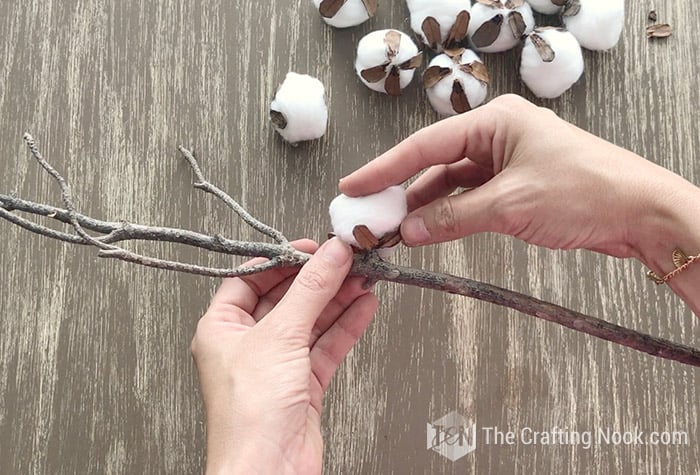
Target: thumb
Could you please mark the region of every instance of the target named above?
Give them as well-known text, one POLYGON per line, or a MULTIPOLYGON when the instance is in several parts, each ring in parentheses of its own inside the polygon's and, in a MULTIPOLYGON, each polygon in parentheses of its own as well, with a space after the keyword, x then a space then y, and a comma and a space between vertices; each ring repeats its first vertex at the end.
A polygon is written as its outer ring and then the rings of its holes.
POLYGON ((494 184, 495 179, 479 187, 456 195, 440 198, 412 212, 403 222, 401 228, 401 234, 406 245, 415 246, 444 242, 458 239, 479 232, 490 232, 500 230, 496 219, 499 215, 496 211, 500 203, 494 184))
POLYGON ((288 291, 278 304, 270 316, 279 321, 275 324, 282 326, 300 328, 305 332, 310 332, 314 324, 325 308, 336 295, 347 276, 353 261, 353 253, 350 247, 337 238, 333 238, 322 245, 300 271, 288 291))

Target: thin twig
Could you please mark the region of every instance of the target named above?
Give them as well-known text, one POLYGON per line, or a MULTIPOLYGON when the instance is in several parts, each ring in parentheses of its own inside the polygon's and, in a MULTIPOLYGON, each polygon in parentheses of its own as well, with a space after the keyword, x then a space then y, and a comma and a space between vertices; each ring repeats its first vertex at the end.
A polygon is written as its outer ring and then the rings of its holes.
MULTIPOLYGON (((277 244, 241 241, 228 239, 221 236, 212 236, 177 228, 150 226, 129 223, 101 221, 76 212, 75 216, 82 227, 91 231, 107 235, 98 239, 106 243, 114 243, 122 241, 135 240, 171 242, 200 248, 219 253, 247 257, 264 257, 271 258, 282 255, 287 248, 277 244)), ((15 210, 36 215, 48 217, 63 223, 70 224, 69 213, 64 209, 25 200, 8 195, 0 194, 0 208, 9 211, 15 210)), ((90 243, 75 235, 55 236, 49 235, 45 232, 39 232, 39 228, 54 231, 37 225, 38 229, 30 229, 27 225, 32 223, 13 214, 8 215, 2 214, 0 216, 12 222, 38 234, 72 243, 89 245, 90 243), (75 237, 80 238, 79 242, 74 240, 75 237), (23 225, 18 221, 23 220, 23 225)))
MULTIPOLYGON (((282 267, 301 267, 310 259, 309 255, 292 249, 285 240, 276 244, 234 241, 218 236, 209 236, 185 230, 125 223, 110 223, 79 214, 74 208, 68 183, 39 153, 29 135, 24 138, 37 161, 61 186, 66 210, 23 200, 8 195, 0 195, 0 217, 37 234, 76 244, 89 244, 101 248, 100 256, 118 259, 151 267, 217 277, 226 277, 248 275, 282 267), (255 266, 230 269, 217 269, 141 256, 109 244, 116 242, 136 239, 173 242, 232 255, 265 257, 271 260, 255 266), (60 232, 27 220, 14 214, 13 210, 49 217, 61 222, 71 224, 79 235, 60 232), (82 227, 104 235, 96 238, 86 234, 82 227)), ((399 266, 386 262, 372 254, 368 256, 357 256, 350 275, 366 277, 369 281, 386 281, 456 294, 473 298, 514 309, 537 318, 556 323, 586 334, 662 358, 700 367, 700 350, 654 337, 515 292, 462 277, 399 266)), ((188 159, 199 179, 202 175, 194 157, 190 153, 188 159)))
POLYGON ((182 146, 177 147, 191 167, 196 178, 197 182, 195 182, 194 187, 201 190, 214 195, 220 199, 240 217, 246 223, 259 232, 272 238, 279 244, 284 245, 288 245, 289 241, 281 232, 263 223, 255 218, 228 194, 205 179, 199 165, 192 152, 182 146))
MULTIPOLYGON (((38 163, 60 186, 63 200, 66 207, 67 218, 79 237, 87 243, 99 248, 98 257, 113 258, 149 267, 215 277, 232 277, 255 274, 295 262, 293 258, 282 259, 282 256, 276 257, 265 263, 250 267, 239 267, 232 269, 213 268, 144 256, 106 242, 90 235, 81 226, 74 203, 70 185, 67 181, 43 156, 36 145, 34 140, 29 134, 25 134, 24 139, 32 155, 38 163)), ((120 232, 124 234, 127 224, 123 224, 119 229, 115 229, 107 238, 115 238, 120 232)), ((48 227, 40 230, 47 231, 48 227)))

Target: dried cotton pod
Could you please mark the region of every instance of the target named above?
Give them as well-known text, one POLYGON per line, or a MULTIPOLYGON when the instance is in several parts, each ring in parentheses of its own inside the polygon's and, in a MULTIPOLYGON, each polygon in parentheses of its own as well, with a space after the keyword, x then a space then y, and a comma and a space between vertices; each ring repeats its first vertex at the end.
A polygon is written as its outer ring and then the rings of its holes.
POLYGON ((429 48, 437 51, 456 48, 466 38, 469 24, 471 4, 470 0, 407 0, 410 16, 411 27, 423 43, 429 48))
POLYGON ((362 82, 374 91, 381 92, 394 96, 399 96, 401 92, 412 80, 415 70, 422 63, 422 54, 409 36, 396 30, 380 30, 370 33, 361 39, 358 45, 355 67, 357 73, 362 82))
POLYGON ((531 32, 535 25, 534 17, 530 5, 523 0, 478 0, 473 6, 471 12, 471 19, 468 31, 471 42, 476 50, 487 53, 495 53, 510 50, 521 42, 523 36, 531 32))
POLYGON ((526 0, 531 6, 534 11, 544 14, 548 15, 552 15, 557 14, 561 12, 562 8, 567 2, 567 0, 526 0))
POLYGON ((577 39, 582 47, 591 50, 607 50, 613 48, 619 41, 624 25, 624 0, 569 0, 562 13, 564 25, 577 39))
POLYGON ((556 28, 547 27, 538 28, 526 38, 522 53, 520 74, 524 82, 533 93, 541 98, 554 98, 560 96, 576 83, 583 73, 584 63, 581 48, 577 40, 570 32, 556 28))
POLYGON ((270 106, 270 118, 274 128, 285 140, 293 144, 322 137, 326 132, 328 117, 328 111, 325 99, 325 88, 319 80, 310 76, 289 72, 278 90, 275 97, 270 106))
POLYGON ((450 116, 466 112, 482 104, 486 98, 489 80, 487 68, 473 51, 461 49, 450 54, 437 55, 431 62, 423 75, 424 84, 431 105, 441 115, 450 116))
POLYGON ((324 21, 329 25, 338 28, 345 28, 360 25, 375 15, 378 4, 378 0, 312 0, 324 21))
POLYGON ((401 240, 399 232, 400 225, 407 215, 407 203, 405 190, 400 186, 393 186, 375 194, 361 197, 349 197, 342 194, 336 197, 330 204, 329 211, 334 234, 342 240, 356 248, 365 251, 395 247, 401 240))

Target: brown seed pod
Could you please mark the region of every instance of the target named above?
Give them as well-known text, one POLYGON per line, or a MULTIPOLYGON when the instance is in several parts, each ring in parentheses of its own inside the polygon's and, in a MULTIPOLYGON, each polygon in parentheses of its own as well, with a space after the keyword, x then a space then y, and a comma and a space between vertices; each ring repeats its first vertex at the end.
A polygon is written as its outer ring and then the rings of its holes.
POLYGON ((667 38, 673 35, 673 29, 671 25, 667 24, 655 24, 647 27, 646 32, 648 38, 667 38))

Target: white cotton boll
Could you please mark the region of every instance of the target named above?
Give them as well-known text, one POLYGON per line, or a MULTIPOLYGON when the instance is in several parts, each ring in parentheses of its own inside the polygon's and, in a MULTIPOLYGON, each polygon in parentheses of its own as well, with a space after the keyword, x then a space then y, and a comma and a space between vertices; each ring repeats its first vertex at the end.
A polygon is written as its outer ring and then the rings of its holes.
POLYGON ((431 62, 424 76, 424 83, 429 101, 434 109, 443 116, 450 116, 465 112, 482 104, 486 99, 488 88, 488 75, 485 67, 477 55, 469 50, 464 50, 462 54, 452 57, 446 54, 436 56, 431 62), (465 108, 455 96, 461 90, 466 95, 467 103, 465 108), (478 65, 480 70, 471 71, 473 65, 475 69, 478 65), (433 74, 438 74, 437 79, 433 74))
POLYGON ((624 25, 624 0, 575 0, 565 7, 563 14, 563 19, 565 26, 577 39, 582 47, 591 50, 607 50, 613 48, 619 41, 624 25))
POLYGON ((583 73, 584 63, 581 48, 575 37, 568 31, 551 28, 535 29, 526 40, 522 53, 520 74, 524 82, 533 93, 541 98, 555 98, 560 96, 576 83, 583 73))
MULTIPOLYGON (((469 21, 471 5, 470 0, 407 0, 410 16, 411 27, 425 45, 438 51, 442 51, 449 37, 452 43, 458 43, 464 39, 469 21), (435 37, 431 25, 437 26, 439 31, 439 38, 435 37), (462 19, 459 15, 463 12, 468 12, 462 19), (460 22, 456 22, 459 16, 460 22)), ((453 44, 446 47, 453 47, 457 44, 453 44)))
POLYGON ((381 30, 370 33, 361 39, 358 45, 355 67, 358 76, 363 83, 372 90, 396 96, 400 95, 402 89, 408 86, 413 78, 415 70, 420 64, 422 57, 416 45, 409 36, 396 30, 381 30))
POLYGON ((270 106, 270 115, 274 129, 287 141, 293 144, 304 141, 318 139, 324 135, 327 127, 328 117, 328 111, 325 99, 325 88, 319 80, 310 76, 289 72, 270 106))
MULTIPOLYGON (((376 4, 368 10, 368 6, 361 0, 346 0, 332 16, 328 17, 321 13, 323 20, 329 25, 338 28, 346 28, 356 26, 362 24, 375 14, 376 4)), ((323 0, 313 0, 314 6, 321 12, 325 11, 322 8, 323 0)))
POLYGON ((536 26, 531 6, 523 0, 494 0, 492 4, 475 3, 472 8, 468 34, 474 47, 478 51, 486 53, 495 53, 502 52, 512 49, 520 43, 523 35, 530 33, 536 26), (519 5, 514 8, 507 7, 506 5, 519 5))
POLYGON ((564 0, 527 0, 530 5, 534 11, 544 14, 548 15, 552 15, 560 13, 562 9, 562 6, 567 2, 564 0))
POLYGON ((340 194, 330 204, 329 211, 334 234, 349 245, 360 246, 353 233, 355 227, 365 225, 378 239, 397 231, 407 215, 407 204, 405 190, 400 186, 393 186, 378 193, 362 197, 350 197, 340 194))

